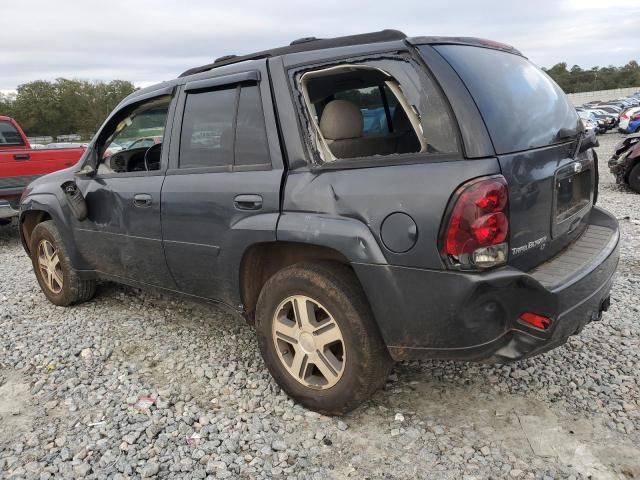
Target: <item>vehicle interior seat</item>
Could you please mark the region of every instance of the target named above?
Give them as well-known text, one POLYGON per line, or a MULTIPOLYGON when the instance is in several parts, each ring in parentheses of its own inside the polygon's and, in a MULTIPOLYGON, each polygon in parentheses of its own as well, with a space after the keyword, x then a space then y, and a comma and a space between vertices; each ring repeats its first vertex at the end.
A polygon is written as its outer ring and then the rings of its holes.
POLYGON ((363 116, 361 110, 352 102, 345 100, 332 100, 324 108, 320 121, 320 130, 328 146, 335 157, 340 158, 349 158, 391 154, 395 152, 396 139, 388 137, 363 137, 363 116))

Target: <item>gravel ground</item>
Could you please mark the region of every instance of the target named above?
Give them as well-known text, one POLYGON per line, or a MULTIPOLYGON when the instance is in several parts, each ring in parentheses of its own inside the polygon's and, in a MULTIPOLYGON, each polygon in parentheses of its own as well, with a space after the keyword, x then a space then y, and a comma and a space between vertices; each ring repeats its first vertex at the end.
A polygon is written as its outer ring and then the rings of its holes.
POLYGON ((326 418, 295 405, 273 382, 260 359, 253 331, 238 318, 213 307, 108 284, 101 285, 94 301, 67 310, 50 305, 40 292, 15 228, 0 227, 0 478, 272 478, 430 478, 439 479, 530 478, 640 478, 640 326, 638 322, 640 223, 639 197, 615 185, 605 165, 619 134, 600 136, 601 204, 620 218, 623 237, 622 256, 609 313, 563 347, 535 358, 506 366, 430 361, 398 364, 385 389, 358 410, 342 418, 326 418))

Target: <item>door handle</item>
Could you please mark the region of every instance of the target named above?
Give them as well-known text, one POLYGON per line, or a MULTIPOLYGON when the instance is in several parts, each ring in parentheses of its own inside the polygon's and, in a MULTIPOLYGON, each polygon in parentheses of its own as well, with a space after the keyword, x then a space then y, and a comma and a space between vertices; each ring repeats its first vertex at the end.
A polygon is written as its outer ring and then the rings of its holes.
POLYGON ((152 204, 152 196, 148 194, 137 194, 134 196, 133 203, 135 207, 137 207, 141 208, 150 207, 152 204))
POLYGON ((30 159, 30 155, 28 154, 14 154, 13 158, 16 160, 21 161, 29 160, 30 159))
POLYGON ((243 194, 241 195, 237 195, 234 199, 234 205, 236 209, 241 210, 258 210, 262 208, 263 200, 262 196, 254 194, 243 194))

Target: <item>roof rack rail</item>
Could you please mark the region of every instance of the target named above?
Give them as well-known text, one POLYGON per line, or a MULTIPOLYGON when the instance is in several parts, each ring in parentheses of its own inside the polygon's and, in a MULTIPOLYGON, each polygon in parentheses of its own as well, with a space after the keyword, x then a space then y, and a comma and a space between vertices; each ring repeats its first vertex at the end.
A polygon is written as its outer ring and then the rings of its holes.
POLYGON ((218 63, 232 59, 238 57, 238 55, 232 54, 228 55, 226 55, 219 57, 214 60, 214 63, 218 63))
POLYGON ((291 46, 305 43, 313 41, 319 40, 318 38, 313 36, 308 36, 310 37, 303 37, 292 41, 289 45, 291 46))
POLYGON ((357 45, 395 41, 406 39, 406 35, 402 32, 397 30, 381 30, 383 31, 339 37, 319 39, 314 37, 306 37, 301 39, 295 40, 288 46, 271 49, 246 55, 221 57, 212 63, 198 67, 192 68, 182 73, 180 77, 191 75, 208 71, 221 66, 250 60, 254 60, 289 54, 328 48, 334 48, 357 45))

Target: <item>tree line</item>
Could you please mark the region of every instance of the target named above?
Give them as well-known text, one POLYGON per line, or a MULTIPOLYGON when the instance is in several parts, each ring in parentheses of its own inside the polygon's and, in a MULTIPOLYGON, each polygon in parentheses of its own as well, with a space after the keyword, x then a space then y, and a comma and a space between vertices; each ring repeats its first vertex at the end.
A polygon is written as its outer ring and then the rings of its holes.
POLYGON ((33 81, 19 86, 15 95, 0 95, 0 115, 6 115, 15 118, 29 136, 55 136, 63 134, 80 133, 84 139, 94 133, 117 104, 125 97, 137 89, 130 81, 116 80, 107 83, 59 78, 53 82, 45 81, 33 81))
POLYGON ((567 63, 559 63, 550 68, 545 70, 559 85, 566 93, 574 93, 632 87, 640 87, 640 67, 637 61, 632 60, 623 67, 616 67, 612 66, 604 67, 595 67, 585 70, 576 64, 569 69, 567 63))

